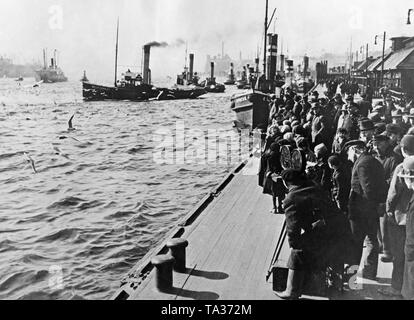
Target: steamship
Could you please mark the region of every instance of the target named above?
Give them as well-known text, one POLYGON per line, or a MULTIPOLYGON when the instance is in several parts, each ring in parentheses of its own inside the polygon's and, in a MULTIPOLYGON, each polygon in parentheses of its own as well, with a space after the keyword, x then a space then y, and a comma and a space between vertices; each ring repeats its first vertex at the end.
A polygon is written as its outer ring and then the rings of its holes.
MULTIPOLYGON (((276 68, 277 62, 277 54, 278 34, 268 34, 268 27, 272 21, 268 22, 268 0, 266 0, 265 28, 264 41, 264 48, 266 48, 264 56, 264 68, 263 73, 260 77, 257 69, 256 84, 252 83, 250 90, 242 94, 231 97, 231 107, 237 116, 233 126, 238 129, 248 129, 252 130, 257 129, 266 130, 268 126, 269 116, 270 112, 269 108, 270 100, 270 94, 276 94, 277 88, 281 89, 285 82, 277 76, 276 68)), ((258 62, 256 58, 256 64, 258 67, 258 62)))
POLYGON ((221 93, 225 92, 225 88, 226 89, 225 85, 217 82, 215 76, 214 77, 215 63, 213 62, 211 62, 211 73, 210 78, 208 78, 202 82, 201 81, 200 86, 204 88, 207 92, 214 93, 221 93))
POLYGON ((230 69, 227 79, 224 83, 226 85, 234 85, 236 82, 236 80, 234 72, 234 65, 232 62, 230 65, 230 69))
POLYGON ((154 99, 157 100, 195 99, 207 92, 203 89, 195 87, 182 87, 176 86, 172 88, 159 88, 152 85, 151 82, 150 57, 152 44, 148 44, 143 47, 144 62, 143 69, 143 77, 141 74, 132 72, 129 70, 123 74, 121 80, 117 80, 118 53, 119 23, 118 21, 116 48, 115 67, 115 79, 113 87, 99 85, 84 81, 82 82, 83 88, 83 98, 87 101, 114 100, 145 101, 154 99))
POLYGON ((51 62, 50 66, 47 66, 47 51, 45 48, 43 51, 44 65, 42 69, 36 70, 36 81, 43 81, 43 83, 51 83, 64 82, 68 81, 68 79, 64 74, 62 70, 57 66, 57 50, 54 50, 54 56, 55 57, 51 58, 51 62))

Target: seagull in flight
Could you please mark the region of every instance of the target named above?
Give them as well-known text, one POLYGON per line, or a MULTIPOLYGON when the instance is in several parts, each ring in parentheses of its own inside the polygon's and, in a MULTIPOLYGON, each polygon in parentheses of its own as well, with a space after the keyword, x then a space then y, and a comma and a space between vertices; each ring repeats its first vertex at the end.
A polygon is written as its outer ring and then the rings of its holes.
POLYGON ((24 155, 26 159, 26 160, 31 166, 34 173, 37 173, 37 170, 36 169, 34 160, 32 159, 30 155, 29 155, 25 152, 24 151, 24 155))

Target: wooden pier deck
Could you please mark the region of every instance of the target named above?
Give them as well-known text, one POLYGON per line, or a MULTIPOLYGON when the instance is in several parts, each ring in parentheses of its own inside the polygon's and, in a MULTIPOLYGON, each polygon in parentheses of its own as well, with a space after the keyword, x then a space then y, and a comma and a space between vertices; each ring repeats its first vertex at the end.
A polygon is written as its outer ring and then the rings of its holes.
MULTIPOLYGON (((128 276, 114 296, 114 299, 161 300, 193 299, 200 300, 279 300, 272 290, 272 276, 267 283, 265 278, 284 222, 284 216, 271 214, 272 204, 271 197, 262 193, 262 189, 258 185, 257 175, 259 162, 258 158, 252 158, 229 175, 221 186, 201 202, 199 207, 189 214, 181 225, 171 232, 164 242, 147 254, 128 276), (151 258, 158 254, 167 252, 166 241, 175 237, 185 238, 189 243, 187 250, 187 271, 183 273, 173 272, 173 289, 163 293, 158 291, 155 286, 155 271, 150 262, 151 258)), ((364 280, 362 290, 347 290, 343 293, 330 299, 384 299, 377 292, 378 287, 389 284, 392 264, 379 264, 379 282, 364 280)), ((287 257, 290 252, 286 241, 281 255, 287 257)), ((319 299, 304 296, 305 299, 319 299)))

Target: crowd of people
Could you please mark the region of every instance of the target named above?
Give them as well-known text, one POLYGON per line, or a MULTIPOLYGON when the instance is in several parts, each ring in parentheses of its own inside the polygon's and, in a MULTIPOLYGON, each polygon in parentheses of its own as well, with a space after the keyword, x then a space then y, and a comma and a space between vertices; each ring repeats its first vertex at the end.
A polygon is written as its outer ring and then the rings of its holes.
POLYGON ((414 299, 414 194, 414 110, 406 106, 395 104, 392 97, 387 95, 380 101, 372 103, 372 96, 362 95, 357 99, 353 92, 341 92, 341 86, 336 83, 330 83, 322 98, 316 90, 309 96, 301 96, 288 88, 280 97, 273 96, 270 108, 269 124, 262 153, 259 183, 265 193, 273 196, 273 213, 285 214, 287 235, 291 251, 288 264, 289 272, 286 291, 276 293, 283 299, 296 299, 302 294, 304 282, 310 271, 328 267, 332 272, 331 285, 342 287, 344 274, 348 274, 352 267, 361 266, 361 277, 373 280, 377 277, 379 257, 383 263, 393 263, 392 285, 378 291, 384 296, 414 299), (286 151, 299 150, 302 157, 285 160, 286 151), (363 256, 364 245, 367 252, 363 256))

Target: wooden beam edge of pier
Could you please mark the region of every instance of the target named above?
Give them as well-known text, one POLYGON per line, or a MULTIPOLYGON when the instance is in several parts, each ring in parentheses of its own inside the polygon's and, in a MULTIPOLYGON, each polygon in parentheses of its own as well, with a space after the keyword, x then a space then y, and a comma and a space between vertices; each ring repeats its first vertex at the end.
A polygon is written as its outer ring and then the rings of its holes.
POLYGON ((165 254, 168 252, 167 243, 169 240, 181 237, 186 231, 190 231, 194 223, 228 185, 236 175, 240 173, 247 164, 251 161, 254 156, 253 152, 249 157, 249 158, 238 164, 224 179, 196 204, 194 208, 182 218, 182 220, 165 235, 158 245, 157 245, 144 256, 121 281, 121 286, 112 297, 111 300, 126 300, 133 294, 135 290, 147 280, 148 276, 154 268, 151 262, 152 258, 158 255, 165 254))

